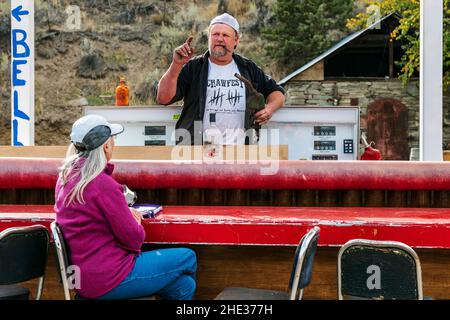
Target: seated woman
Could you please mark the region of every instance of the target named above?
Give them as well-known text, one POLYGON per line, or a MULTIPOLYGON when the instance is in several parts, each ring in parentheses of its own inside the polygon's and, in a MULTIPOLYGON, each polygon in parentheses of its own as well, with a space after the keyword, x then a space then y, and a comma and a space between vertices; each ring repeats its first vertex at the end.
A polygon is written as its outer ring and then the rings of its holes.
POLYGON ((125 130, 120 124, 110 124, 103 117, 96 115, 88 115, 77 120, 73 125, 70 137, 72 143, 69 147, 64 163, 60 169, 59 176, 56 186, 55 203, 56 221, 60 226, 69 249, 71 264, 80 267, 80 288, 77 288, 79 295, 85 298, 112 299, 129 299, 157 294, 164 299, 192 299, 196 288, 195 275, 197 263, 196 256, 192 250, 184 248, 162 249, 145 252, 140 252, 145 236, 145 231, 141 224, 141 215, 133 209, 129 208, 123 193, 123 186, 115 181, 112 176, 114 165, 109 163, 114 147, 114 136, 125 130))

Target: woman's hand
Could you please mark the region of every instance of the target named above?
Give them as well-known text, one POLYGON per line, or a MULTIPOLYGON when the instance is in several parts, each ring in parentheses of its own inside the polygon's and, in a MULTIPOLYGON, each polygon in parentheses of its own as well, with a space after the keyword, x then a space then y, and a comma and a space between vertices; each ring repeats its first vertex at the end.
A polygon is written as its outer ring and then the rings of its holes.
POLYGON ((141 224, 142 220, 142 216, 140 212, 133 208, 130 208, 130 211, 137 222, 139 224, 141 224))

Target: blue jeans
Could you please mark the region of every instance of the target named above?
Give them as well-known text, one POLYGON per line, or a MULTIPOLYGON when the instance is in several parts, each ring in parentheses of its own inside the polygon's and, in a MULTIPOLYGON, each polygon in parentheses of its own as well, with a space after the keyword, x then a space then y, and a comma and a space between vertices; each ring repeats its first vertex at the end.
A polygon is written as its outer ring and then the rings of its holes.
POLYGON ((172 248, 170 249, 162 249, 144 252, 139 255, 132 270, 120 284, 104 295, 97 298, 106 300, 113 299, 129 299, 148 296, 158 294, 162 299, 177 300, 189 300, 193 298, 196 287, 195 274, 197 266, 196 254, 193 250, 185 248, 172 248))

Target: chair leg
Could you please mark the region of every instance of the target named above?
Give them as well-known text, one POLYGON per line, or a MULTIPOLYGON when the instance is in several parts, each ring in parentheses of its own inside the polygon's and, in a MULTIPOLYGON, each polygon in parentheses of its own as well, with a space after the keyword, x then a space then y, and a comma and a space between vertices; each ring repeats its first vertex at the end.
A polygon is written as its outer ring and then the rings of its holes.
POLYGON ((298 300, 302 300, 303 296, 304 289, 300 289, 299 294, 299 296, 298 300))
POLYGON ((64 278, 62 278, 62 283, 64 292, 65 300, 71 300, 70 292, 69 287, 68 281, 66 277, 64 275, 64 278))
POLYGON ((44 282, 44 276, 43 276, 39 278, 39 280, 36 296, 36 300, 40 300, 42 294, 44 282))

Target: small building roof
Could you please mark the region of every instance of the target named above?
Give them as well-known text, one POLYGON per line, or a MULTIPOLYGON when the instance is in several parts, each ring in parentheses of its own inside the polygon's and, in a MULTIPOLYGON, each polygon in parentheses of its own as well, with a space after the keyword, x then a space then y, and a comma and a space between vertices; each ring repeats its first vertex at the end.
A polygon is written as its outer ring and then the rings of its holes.
POLYGON ((378 24, 393 16, 397 18, 397 19, 401 17, 397 12, 393 12, 378 20, 368 27, 364 29, 354 33, 346 37, 337 43, 328 50, 307 63, 284 78, 278 82, 280 85, 284 85, 290 80, 301 73, 327 57, 350 42, 358 38, 367 32, 372 29, 378 24))

